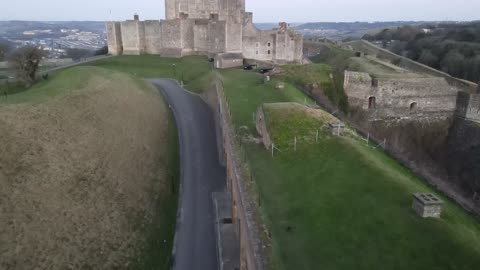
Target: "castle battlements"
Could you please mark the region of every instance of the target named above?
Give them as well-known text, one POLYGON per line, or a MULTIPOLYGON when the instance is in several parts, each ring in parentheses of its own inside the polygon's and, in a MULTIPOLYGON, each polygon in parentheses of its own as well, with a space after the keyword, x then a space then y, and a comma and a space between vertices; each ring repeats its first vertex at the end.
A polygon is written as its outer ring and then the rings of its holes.
POLYGON ((137 14, 134 19, 121 22, 107 22, 107 31, 109 52, 113 55, 131 55, 152 54, 170 57, 180 57, 188 55, 206 55, 215 58, 215 67, 224 68, 243 65, 243 58, 276 63, 301 63, 303 58, 303 36, 289 29, 286 23, 280 23, 279 28, 270 30, 258 30, 253 23, 253 13, 245 12, 245 0, 198 0, 194 1, 184 0, 166 0, 166 20, 152 21, 140 21, 137 14))

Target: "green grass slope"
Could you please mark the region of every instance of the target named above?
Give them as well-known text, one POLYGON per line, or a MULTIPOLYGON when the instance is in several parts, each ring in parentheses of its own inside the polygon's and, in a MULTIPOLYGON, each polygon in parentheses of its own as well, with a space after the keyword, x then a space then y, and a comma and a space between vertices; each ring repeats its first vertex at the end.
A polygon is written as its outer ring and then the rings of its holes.
POLYGON ((347 68, 349 64, 349 59, 355 56, 355 53, 352 51, 340 48, 334 45, 326 43, 320 44, 320 50, 318 54, 310 58, 311 61, 315 63, 322 63, 327 64, 337 69, 343 70, 347 68))
POLYGON ((193 92, 200 93, 206 90, 210 84, 212 71, 211 63, 208 62, 206 57, 198 56, 192 56, 180 58, 166 58, 150 55, 144 55, 140 56, 121 56, 105 59, 95 62, 96 66, 112 70, 120 71, 143 78, 173 78, 184 82, 186 88, 193 92))
POLYGON ((279 67, 280 71, 273 76, 275 78, 289 82, 304 89, 304 91, 308 91, 309 96, 316 98, 320 96, 325 96, 329 99, 331 103, 338 107, 344 112, 348 112, 348 99, 343 88, 343 80, 344 76, 343 71, 336 70, 326 64, 311 64, 307 65, 286 65, 279 67))
POLYGON ((21 248, 23 252, 5 252, 0 258, 0 266, 9 267, 11 261, 22 259, 25 267, 32 265, 46 268, 117 269, 119 262, 122 269, 169 269, 170 259, 176 223, 179 177, 179 160, 178 135, 174 120, 158 92, 140 77, 110 69, 88 66, 81 66, 63 70, 36 84, 26 91, 0 98, 0 161, 0 193, 3 202, 0 206, 0 213, 5 213, 5 218, 0 219, 3 231, 0 235, 7 245, 9 234, 16 238, 28 235, 32 241, 8 242, 16 247, 5 246, 5 250, 21 248), (29 215, 33 216, 20 226, 30 233, 14 236, 20 225, 12 219, 20 220, 29 215), (61 249, 66 240, 71 242, 70 249, 61 249), (57 210, 59 204, 63 211, 57 210))
POLYGON ((112 73, 107 70, 88 67, 77 67, 79 68, 68 69, 61 72, 53 78, 49 80, 39 82, 26 91, 24 91, 14 94, 6 96, 8 97, 2 96, 0 99, 0 103, 11 103, 34 102, 45 101, 60 94, 64 94, 76 89, 80 89, 86 86, 90 77, 96 74, 107 77, 112 73))
MULTIPOLYGON (((267 113, 266 118, 272 137, 284 142, 288 146, 272 158, 270 152, 255 144, 246 144, 247 161, 252 169, 266 223, 272 232, 273 252, 271 260, 271 269, 464 269, 474 269, 480 264, 480 226, 477 220, 464 212, 461 208, 446 200, 444 216, 438 220, 418 218, 411 208, 412 192, 432 192, 432 189, 382 152, 366 146, 365 142, 351 137, 343 138, 332 137, 325 132, 321 133, 319 143, 314 143, 310 140, 300 141, 296 153, 288 144, 297 136, 312 136, 321 124, 314 120, 304 119, 305 115, 290 114, 280 111, 267 113)), ((232 70, 223 73, 227 97, 230 104, 235 126, 245 125, 253 129, 252 112, 257 105, 264 103, 290 101, 284 94, 261 84, 254 73, 232 70), (245 82, 245 88, 239 87, 245 82)))
POLYGON ((284 91, 275 89, 276 84, 280 80, 273 80, 264 84, 261 74, 237 69, 230 69, 221 71, 227 97, 232 106, 232 113, 237 127, 245 126, 254 131, 253 116, 259 106, 263 104, 267 100, 274 102, 285 102, 292 101, 304 104, 305 100, 309 105, 315 103, 303 94, 291 84, 286 83, 284 91))

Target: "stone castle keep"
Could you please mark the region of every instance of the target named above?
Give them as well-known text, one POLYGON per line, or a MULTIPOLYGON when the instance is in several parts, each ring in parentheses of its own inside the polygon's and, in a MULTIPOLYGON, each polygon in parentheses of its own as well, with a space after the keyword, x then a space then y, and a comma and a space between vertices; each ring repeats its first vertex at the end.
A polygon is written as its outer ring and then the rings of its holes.
POLYGON ((286 23, 281 23, 277 29, 263 31, 256 28, 252 20, 254 14, 245 12, 245 0, 166 0, 166 20, 140 21, 137 15, 131 20, 123 22, 107 22, 107 31, 109 52, 113 55, 129 55, 152 54, 168 57, 180 57, 188 55, 207 55, 215 59, 215 67, 220 68, 226 68, 243 65, 243 59, 249 59, 277 63, 301 63, 303 56, 303 36, 289 29, 286 23))

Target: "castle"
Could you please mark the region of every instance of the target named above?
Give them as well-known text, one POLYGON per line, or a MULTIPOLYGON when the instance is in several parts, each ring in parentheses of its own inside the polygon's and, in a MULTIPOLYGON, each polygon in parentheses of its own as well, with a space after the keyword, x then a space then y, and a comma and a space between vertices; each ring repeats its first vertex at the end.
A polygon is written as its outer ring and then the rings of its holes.
POLYGON ((410 73, 400 73, 400 77, 380 77, 363 72, 359 72, 345 71, 344 87, 350 106, 360 108, 367 112, 370 112, 370 118, 374 120, 417 118, 424 116, 429 117, 437 116, 442 117, 452 115, 456 108, 456 102, 458 90, 454 87, 449 85, 445 79, 441 77, 433 77, 410 73))
POLYGON ((360 110, 371 120, 384 120, 415 119, 426 118, 424 119, 442 118, 455 116, 473 122, 480 123, 480 92, 477 84, 456 78, 447 74, 378 47, 366 41, 345 42, 342 47, 349 50, 356 50, 355 57, 351 58, 353 70, 345 70, 344 89, 350 106, 360 110))
POLYGON ((108 49, 111 55, 130 55, 153 54, 168 57, 180 57, 188 55, 206 55, 214 59, 215 67, 220 68, 227 68, 243 65, 243 60, 248 59, 282 64, 287 63, 301 63, 303 58, 303 36, 289 29, 286 23, 280 23, 279 28, 271 30, 258 30, 252 22, 253 14, 245 11, 245 0, 166 0, 166 20, 160 20, 140 21, 137 14, 134 19, 123 22, 107 22, 108 49))
POLYGON ((414 77, 410 77, 407 72, 403 78, 373 77, 368 73, 362 72, 345 71, 344 87, 348 100, 350 106, 362 109, 364 112, 368 112, 371 120, 411 119, 413 118, 418 119, 424 117, 430 118, 435 117, 449 117, 454 115, 475 122, 480 123, 480 93, 476 93, 448 83, 446 79, 442 77, 424 76, 418 74, 414 77))

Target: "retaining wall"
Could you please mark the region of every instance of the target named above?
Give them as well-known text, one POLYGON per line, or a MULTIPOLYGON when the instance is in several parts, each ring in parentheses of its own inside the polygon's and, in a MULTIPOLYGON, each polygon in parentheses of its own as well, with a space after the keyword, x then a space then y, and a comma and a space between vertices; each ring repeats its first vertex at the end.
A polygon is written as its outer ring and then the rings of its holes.
POLYGON ((261 270, 265 269, 265 261, 262 253, 261 226, 259 222, 260 215, 254 201, 248 181, 251 181, 246 166, 239 158, 239 148, 238 143, 231 119, 229 104, 226 99, 221 78, 218 77, 214 79, 213 92, 207 99, 209 104, 214 107, 214 112, 216 117, 216 121, 219 125, 220 138, 222 138, 223 157, 221 158, 226 166, 227 178, 227 188, 230 193, 231 191, 233 222, 238 225, 236 232, 240 241, 240 270, 261 270))
POLYGON ((369 53, 373 53, 379 58, 386 59, 397 64, 397 65, 414 72, 425 73, 433 76, 445 78, 450 85, 455 86, 466 92, 472 93, 476 92, 477 84, 464 80, 454 77, 446 73, 422 64, 405 57, 396 54, 392 52, 382 48, 380 48, 369 42, 364 40, 359 41, 355 41, 343 44, 352 47, 353 49, 369 53))
POLYGON ((374 119, 413 118, 421 116, 423 117, 452 116, 456 109, 456 104, 458 89, 448 84, 445 78, 439 77, 413 78, 389 79, 381 78, 373 80, 367 73, 345 71, 344 89, 351 107, 358 107, 370 113, 374 119))

